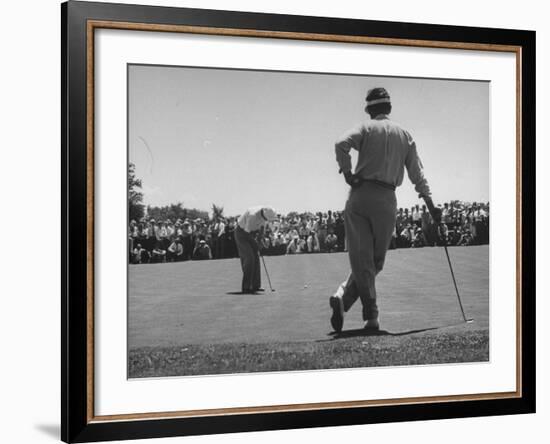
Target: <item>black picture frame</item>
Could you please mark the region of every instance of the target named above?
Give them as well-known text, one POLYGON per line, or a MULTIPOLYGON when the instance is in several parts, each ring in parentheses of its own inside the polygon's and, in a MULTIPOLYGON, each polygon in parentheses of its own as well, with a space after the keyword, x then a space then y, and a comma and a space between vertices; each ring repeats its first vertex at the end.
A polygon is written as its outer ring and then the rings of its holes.
POLYGON ((64 442, 84 442, 300 428, 529 413, 535 413, 535 130, 535 32, 528 31, 359 20, 161 7, 70 1, 61 5, 62 103, 62 173, 61 177, 62 191, 62 312, 61 437, 64 442), (518 271, 520 281, 517 290, 521 295, 519 311, 520 364, 519 380, 522 389, 519 395, 494 399, 447 400, 357 407, 343 407, 265 412, 244 412, 228 415, 208 415, 184 417, 115 420, 97 420, 93 415, 93 401, 90 397, 90 374, 94 372, 89 357, 93 328, 90 309, 91 260, 90 239, 93 234, 93 194, 90 189, 94 185, 89 173, 94 161, 89 156, 90 137, 89 124, 90 114, 87 83, 90 75, 88 41, 91 21, 100 21, 261 31, 268 33, 295 33, 328 36, 368 37, 374 39, 440 42, 436 46, 451 47, 455 44, 504 45, 516 47, 521 59, 518 70, 521 80, 518 96, 521 100, 518 115, 521 130, 517 144, 519 165, 517 198, 520 215, 518 271))

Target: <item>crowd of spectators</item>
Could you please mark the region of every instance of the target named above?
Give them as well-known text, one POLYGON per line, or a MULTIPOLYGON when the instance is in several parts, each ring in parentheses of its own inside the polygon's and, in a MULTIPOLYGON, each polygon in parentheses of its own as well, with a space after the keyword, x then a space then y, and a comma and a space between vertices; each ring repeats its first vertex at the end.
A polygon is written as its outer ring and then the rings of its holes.
MULTIPOLYGON (((217 259, 238 257, 234 236, 238 216, 233 217, 217 217, 213 219, 154 220, 146 217, 139 221, 131 220, 129 227, 129 261, 134 264, 217 259)), ((441 225, 435 224, 425 206, 416 206, 398 210, 397 218, 391 248, 414 248, 447 244, 461 246, 485 244, 489 243, 489 204, 467 203, 455 201, 440 206, 442 213, 441 225)), ((260 239, 263 255, 301 254, 306 253, 328 253, 345 251, 346 245, 343 212, 330 210, 326 212, 281 215, 280 220, 264 231, 260 239)))
POLYGON ((441 245, 457 246, 480 245, 489 243, 489 203, 465 203, 456 201, 437 206, 442 209, 442 217, 441 224, 435 224, 425 205, 408 208, 399 208, 396 221, 396 225, 392 242, 392 248, 419 247, 441 245))

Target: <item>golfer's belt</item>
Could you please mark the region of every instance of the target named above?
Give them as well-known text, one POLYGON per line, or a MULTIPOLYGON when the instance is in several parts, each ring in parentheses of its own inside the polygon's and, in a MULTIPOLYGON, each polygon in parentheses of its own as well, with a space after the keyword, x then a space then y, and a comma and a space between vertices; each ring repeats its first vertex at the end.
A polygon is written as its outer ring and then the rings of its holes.
POLYGON ((396 190, 396 186, 389 184, 385 182, 374 179, 361 179, 362 182, 366 182, 375 184, 390 190, 394 191, 396 190))

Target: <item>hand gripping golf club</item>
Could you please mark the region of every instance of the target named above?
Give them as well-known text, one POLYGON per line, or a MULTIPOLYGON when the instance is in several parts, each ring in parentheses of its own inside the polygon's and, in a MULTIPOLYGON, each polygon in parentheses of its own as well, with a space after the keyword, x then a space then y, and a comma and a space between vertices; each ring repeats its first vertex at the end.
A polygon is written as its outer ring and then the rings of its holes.
POLYGON ((474 319, 468 319, 465 314, 459 293, 459 292, 454 274, 447 246, 446 241, 444 241, 444 247, 451 273, 459 304, 463 318, 465 323, 470 323, 474 322, 474 319))
POLYGON ((272 292, 275 292, 275 289, 272 287, 269 274, 266 265, 265 260, 262 254, 260 252, 260 256, 262 260, 266 274, 270 288, 272 292))

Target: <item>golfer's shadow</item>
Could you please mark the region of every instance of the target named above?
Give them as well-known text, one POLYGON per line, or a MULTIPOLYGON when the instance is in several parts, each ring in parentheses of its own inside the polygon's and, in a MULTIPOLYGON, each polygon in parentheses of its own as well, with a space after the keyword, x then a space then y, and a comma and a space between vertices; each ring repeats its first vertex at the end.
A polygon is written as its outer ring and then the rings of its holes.
MULTIPOLYGON (((439 329, 443 327, 428 327, 430 328, 419 329, 393 333, 385 330, 360 329, 346 330, 339 332, 332 331, 329 335, 333 337, 330 340, 358 337, 381 336, 394 336, 396 337, 410 335, 424 332, 439 329)), ((322 340, 322 342, 327 340, 322 340)))

